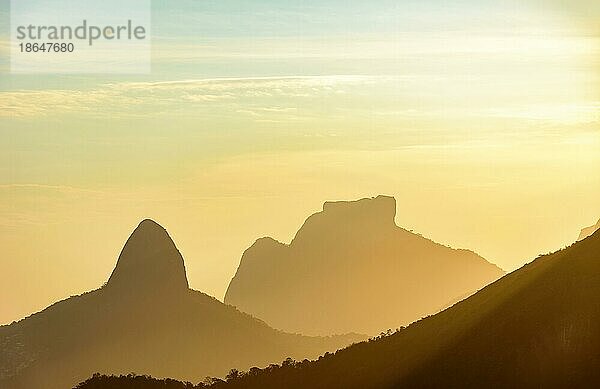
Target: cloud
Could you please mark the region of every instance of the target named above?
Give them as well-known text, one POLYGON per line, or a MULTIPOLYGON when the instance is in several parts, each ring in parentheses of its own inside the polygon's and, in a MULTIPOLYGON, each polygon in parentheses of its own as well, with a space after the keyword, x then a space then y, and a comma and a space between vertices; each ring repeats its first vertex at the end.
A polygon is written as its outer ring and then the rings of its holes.
MULTIPOLYGON (((63 113, 93 113, 124 115, 137 115, 136 108, 147 108, 154 113, 178 107, 182 104, 204 104, 229 102, 245 98, 276 97, 309 97, 321 92, 333 92, 345 86, 371 82, 382 79, 382 77, 354 75, 333 75, 329 76, 304 76, 221 78, 182 80, 151 82, 127 82, 102 84, 95 88, 84 90, 55 89, 51 90, 21 90, 0 92, 0 117, 18 118, 63 113)), ((291 112, 295 107, 280 107, 267 106, 258 109, 266 113, 278 113, 291 112)))
POLYGON ((52 191, 64 193, 69 194, 102 194, 105 192, 84 188, 76 187, 65 185, 53 185, 33 183, 12 183, 8 184, 0 184, 0 191, 13 190, 24 190, 47 191, 52 191))
POLYGON ((21 90, 0 92, 0 118, 33 118, 64 114, 83 114, 89 117, 108 118, 149 117, 168 114, 175 118, 190 115, 196 117, 216 115, 229 118, 236 116, 242 120, 250 120, 257 123, 281 123, 322 117, 318 101, 332 102, 326 118, 336 120, 357 115, 387 123, 408 120, 460 119, 475 120, 487 119, 490 124, 500 120, 549 122, 557 125, 598 122, 600 102, 596 100, 584 100, 579 96, 574 96, 575 103, 565 103, 550 95, 545 101, 529 101, 526 95, 520 99, 513 99, 514 91, 503 84, 504 78, 478 76, 464 77, 413 75, 392 76, 388 75, 327 75, 315 76, 239 77, 172 80, 148 82, 129 82, 107 83, 88 89, 21 90), (372 91, 390 93, 393 98, 378 99, 372 91), (364 104, 368 92, 370 101, 364 104), (479 105, 471 101, 483 101, 479 105))
POLYGON ((45 115, 56 113, 89 111, 95 106, 105 103, 113 98, 118 98, 122 101, 125 97, 107 89, 96 89, 88 91, 72 90, 27 90, 0 92, 0 117, 23 117, 45 115))
POLYGON ((356 75, 321 75, 319 76, 285 76, 263 77, 237 77, 196 79, 150 82, 127 82, 105 85, 109 87, 120 90, 203 90, 216 92, 236 90, 262 89, 293 88, 320 87, 332 87, 337 85, 358 84, 390 78, 386 76, 356 75))

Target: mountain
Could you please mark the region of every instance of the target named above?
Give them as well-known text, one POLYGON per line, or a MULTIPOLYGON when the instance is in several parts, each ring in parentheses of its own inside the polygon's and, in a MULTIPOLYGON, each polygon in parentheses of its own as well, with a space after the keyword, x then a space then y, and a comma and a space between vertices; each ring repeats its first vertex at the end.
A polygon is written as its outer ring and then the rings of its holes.
POLYGON ((183 259, 167 232, 152 220, 143 220, 125 244, 114 270, 107 283, 99 289, 58 302, 42 311, 10 325, 0 327, 0 387, 4 389, 62 389, 70 387, 96 372, 117 373, 135 372, 198 381, 207 375, 223 375, 233 367, 243 368, 266 365, 289 356, 297 358, 315 357, 327 350, 333 350, 357 340, 356 336, 321 338, 287 334, 273 329, 263 322, 222 303, 206 294, 189 289, 183 259))
POLYGON ((216 384, 211 387, 228 389, 313 388, 591 388, 600 386, 600 231, 565 249, 542 257, 507 275, 468 298, 442 312, 419 321, 389 336, 351 346, 313 362, 293 363, 240 375, 226 384, 216 384))
POLYGON ((316 335, 352 332, 376 334, 383 330, 397 327, 438 311, 467 296, 503 275, 503 271, 471 251, 451 249, 395 225, 396 203, 394 197, 379 196, 355 201, 325 202, 322 211, 309 216, 289 245, 268 237, 259 239, 243 253, 239 267, 226 292, 225 302, 266 321, 276 328, 292 332, 316 335))
MULTIPOLYGON (((600 257, 600 230, 593 235, 562 250, 539 258, 489 285, 470 297, 439 313, 421 320, 392 334, 356 344, 332 354, 327 354, 316 361, 293 362, 288 360, 279 366, 270 366, 264 370, 252 369, 246 373, 229 374, 227 382, 217 381, 211 385, 199 385, 195 388, 230 389, 269 389, 273 388, 302 389, 468 388, 600 388, 600 257)), ((77 389, 146 389, 162 387, 186 388, 181 382, 157 382, 147 377, 108 377, 96 376, 79 385, 77 389)))
POLYGON ((600 218, 597 223, 595 225, 587 227, 581 230, 580 234, 577 240, 579 241, 580 240, 584 239, 593 234, 598 230, 600 229, 600 218))

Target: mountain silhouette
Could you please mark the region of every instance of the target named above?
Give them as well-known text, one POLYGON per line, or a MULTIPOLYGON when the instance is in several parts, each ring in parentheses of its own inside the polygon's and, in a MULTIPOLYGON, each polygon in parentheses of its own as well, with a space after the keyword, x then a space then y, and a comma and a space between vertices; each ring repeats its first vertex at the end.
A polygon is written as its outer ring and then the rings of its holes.
POLYGON ((76 389, 128 389, 132 388, 149 389, 156 387, 229 389, 318 389, 485 388, 600 388, 600 265, 600 230, 593 235, 558 252, 543 256, 504 277, 444 311, 416 322, 407 327, 326 355, 315 361, 285 361, 262 370, 252 369, 247 372, 231 371, 226 382, 220 379, 211 383, 185 386, 182 382, 161 382, 148 377, 95 376, 78 385, 76 389))
POLYGON ((595 225, 587 227, 582 229, 578 238, 577 241, 584 239, 593 234, 598 230, 600 229, 600 218, 597 223, 595 225))
POLYGON ((172 240, 163 228, 151 220, 143 220, 135 230, 123 248, 115 268, 106 285, 96 290, 58 302, 42 311, 10 325, 0 327, 0 389, 62 389, 71 387, 97 371, 116 374, 134 372, 198 381, 208 375, 224 375, 231 367, 246 368, 265 365, 290 357, 298 358, 315 357, 328 350, 334 350, 359 338, 354 335, 322 338, 288 334, 273 329, 263 322, 222 303, 206 294, 189 289, 183 259, 172 240))
POLYGON ((139 224, 127 241, 120 255, 115 268, 108 281, 106 287, 120 294, 175 294, 185 292, 189 289, 183 258, 165 229, 152 220, 146 219, 139 224))
POLYGON ((117 377, 95 376, 80 384, 76 389, 148 389, 156 387, 231 389, 301 389, 474 388, 600 388, 600 257, 600 230, 589 237, 553 254, 545 255, 494 282, 468 298, 437 314, 418 321, 391 334, 384 335, 323 356, 316 361, 295 362, 287 359, 283 364, 242 372, 234 371, 228 375, 227 382, 218 379, 213 384, 185 385, 179 382, 160 382, 147 377, 117 377))
POLYGON ((394 197, 379 196, 355 201, 325 202, 323 211, 310 215, 288 246, 268 237, 259 239, 244 252, 239 267, 226 292, 225 302, 264 320, 276 328, 292 332, 317 335, 352 332, 373 334, 408 323, 440 310, 467 296, 503 275, 503 271, 471 251, 451 249, 395 225, 396 203, 394 197))

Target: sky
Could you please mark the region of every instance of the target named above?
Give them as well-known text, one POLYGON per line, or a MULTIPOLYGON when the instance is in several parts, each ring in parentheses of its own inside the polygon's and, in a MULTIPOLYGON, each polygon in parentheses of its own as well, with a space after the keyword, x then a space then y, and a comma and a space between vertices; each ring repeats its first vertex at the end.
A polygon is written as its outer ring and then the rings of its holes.
POLYGON ((304 220, 327 200, 349 200, 384 194, 397 198, 396 224, 453 247, 470 248, 507 271, 574 242, 581 228, 595 223, 600 216, 600 5, 594 1, 441 1, 154 1, 152 5, 152 72, 146 75, 10 74, 8 63, 8 2, 0 3, 0 242, 0 323, 11 323, 56 301, 101 286, 108 278, 126 238, 143 218, 153 218, 168 230, 184 257, 191 287, 221 299, 245 249, 263 235, 288 243, 304 220))

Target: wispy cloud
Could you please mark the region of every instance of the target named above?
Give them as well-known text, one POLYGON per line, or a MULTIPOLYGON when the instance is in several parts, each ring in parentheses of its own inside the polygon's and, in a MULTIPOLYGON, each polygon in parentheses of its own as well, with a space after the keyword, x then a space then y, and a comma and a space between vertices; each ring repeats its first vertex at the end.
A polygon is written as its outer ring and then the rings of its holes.
POLYGON ((391 77, 389 76, 355 75, 331 75, 299 76, 294 75, 290 76, 248 77, 207 78, 201 79, 195 79, 149 82, 126 82, 114 84, 106 84, 107 87, 132 90, 137 89, 161 89, 165 88, 170 89, 195 89, 199 88, 217 91, 233 89, 248 89, 260 87, 295 87, 318 86, 331 86, 343 84, 353 84, 379 80, 391 77))
POLYGON ((315 113, 307 109, 318 110, 318 100, 332 104, 325 117, 331 119, 360 114, 371 119, 392 122, 399 119, 413 120, 444 119, 544 121, 560 124, 599 122, 600 101, 578 98, 566 103, 555 96, 529 101, 527 97, 513 98, 513 91, 502 83, 505 79, 480 75, 455 77, 440 75, 431 76, 421 75, 327 75, 315 76, 238 77, 171 80, 162 81, 105 83, 89 89, 18 90, 0 92, 0 118, 31 118, 72 113, 104 117, 146 117, 155 115, 179 113, 200 116, 214 108, 213 114, 239 115, 240 119, 261 123, 273 123, 290 122, 314 117, 315 113), (496 94, 486 89, 486 84, 499 89, 496 94), (367 105, 362 104, 364 95, 370 96, 367 105), (378 101, 376 93, 383 93, 378 101), (464 99, 463 92, 471 99, 464 99), (467 84, 475 86, 464 89, 467 84))
MULTIPOLYGON (((101 109, 103 113, 115 111, 121 114, 134 113, 135 108, 150 107, 152 112, 157 112, 171 104, 200 103, 215 103, 243 98, 270 97, 307 97, 323 91, 332 91, 345 85, 365 83, 381 79, 382 77, 354 75, 332 75, 327 76, 248 77, 244 78, 218 78, 149 82, 128 82, 103 84, 95 88, 87 90, 24 90, 0 92, 0 117, 26 117, 69 112, 91 112, 101 109)), ((263 107, 263 112, 282 113, 291 108, 263 107)))
POLYGON ((84 188, 65 185, 53 185, 33 183, 10 183, 8 184, 0 184, 0 191, 13 190, 24 190, 47 191, 53 191, 65 193, 76 194, 105 194, 101 191, 84 188))
POLYGON ((125 103, 126 96, 118 92, 104 88, 85 91, 81 90, 24 90, 0 92, 0 117, 23 117, 45 115, 56 113, 90 111, 96 106, 118 98, 120 102, 125 103))

